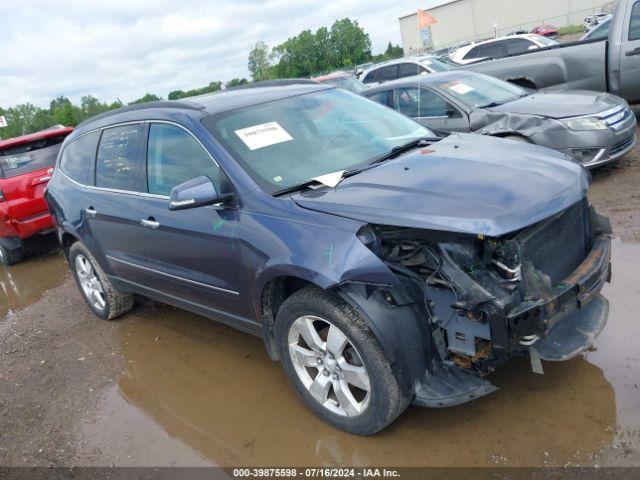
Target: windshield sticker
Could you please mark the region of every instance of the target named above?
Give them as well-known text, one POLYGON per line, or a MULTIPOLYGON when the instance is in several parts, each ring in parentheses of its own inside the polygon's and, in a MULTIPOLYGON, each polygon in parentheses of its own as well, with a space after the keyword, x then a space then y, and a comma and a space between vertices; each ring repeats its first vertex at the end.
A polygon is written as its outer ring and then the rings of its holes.
POLYGON ((456 83, 458 84, 451 85, 449 88, 455 92, 464 95, 470 92, 474 91, 474 88, 470 86, 463 83, 456 83))
POLYGON ((235 130, 236 135, 241 139, 250 150, 254 150, 268 146, 292 140, 293 138, 276 122, 270 122, 248 127, 243 129, 235 130))
POLYGON ((273 179, 274 181, 279 183, 280 182, 284 179, 282 177, 278 175, 279 176, 273 177, 273 179))

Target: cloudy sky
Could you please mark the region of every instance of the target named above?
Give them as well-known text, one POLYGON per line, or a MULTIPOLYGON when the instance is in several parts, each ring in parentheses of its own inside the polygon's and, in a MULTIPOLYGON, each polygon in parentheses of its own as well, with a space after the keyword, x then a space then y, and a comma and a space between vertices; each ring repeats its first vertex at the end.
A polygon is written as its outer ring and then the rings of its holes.
POLYGON ((27 101, 45 107, 51 98, 62 94, 77 102, 82 95, 91 94, 104 101, 120 100, 127 102, 150 92, 166 97, 169 91, 203 86, 214 80, 226 81, 234 77, 248 77, 247 60, 249 50, 260 39, 272 46, 308 28, 313 30, 344 17, 355 18, 371 37, 374 53, 380 53, 389 41, 401 43, 397 17, 428 6, 434 0, 323 0, 70 0, 0 0, 0 106, 6 107, 27 101))

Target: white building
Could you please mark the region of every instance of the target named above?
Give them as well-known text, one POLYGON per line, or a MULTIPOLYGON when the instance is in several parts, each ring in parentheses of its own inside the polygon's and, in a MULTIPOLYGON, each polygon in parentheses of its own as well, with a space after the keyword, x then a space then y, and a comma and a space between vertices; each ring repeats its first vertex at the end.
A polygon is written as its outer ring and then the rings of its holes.
POLYGON ((399 19, 403 47, 405 55, 417 54, 430 46, 424 42, 431 42, 431 46, 436 49, 454 46, 476 40, 501 36, 513 31, 520 30, 530 31, 533 27, 544 24, 549 24, 559 27, 570 25, 581 25, 587 15, 611 10, 614 2, 603 0, 440 0, 436 5, 427 10, 438 22, 429 28, 430 32, 418 32, 417 27, 417 13, 413 12, 399 19))

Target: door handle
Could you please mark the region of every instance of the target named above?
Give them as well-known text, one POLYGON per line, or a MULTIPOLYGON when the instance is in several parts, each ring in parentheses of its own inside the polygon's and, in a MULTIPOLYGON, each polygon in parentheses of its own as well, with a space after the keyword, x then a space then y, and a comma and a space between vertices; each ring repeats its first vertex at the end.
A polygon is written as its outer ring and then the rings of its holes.
POLYGON ((160 225, 160 223, 156 221, 151 216, 149 219, 145 219, 141 220, 141 225, 145 227, 153 229, 157 229, 160 225))
POLYGON ((629 56, 640 55, 640 47, 637 48, 633 50, 629 51, 628 51, 624 54, 627 56, 629 56))
POLYGON ((89 218, 95 218, 97 214, 97 211, 92 207, 91 207, 84 209, 84 211, 85 215, 89 218))

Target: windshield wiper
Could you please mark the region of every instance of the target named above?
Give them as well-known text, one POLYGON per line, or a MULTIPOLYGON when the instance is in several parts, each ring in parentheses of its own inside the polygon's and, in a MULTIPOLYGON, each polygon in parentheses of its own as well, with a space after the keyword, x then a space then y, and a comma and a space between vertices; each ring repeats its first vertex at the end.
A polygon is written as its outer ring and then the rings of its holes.
POLYGON ((300 184, 285 188, 277 191, 272 194, 273 197, 276 197, 295 192, 308 188, 315 184, 319 184, 319 186, 323 186, 322 183, 314 179, 312 179, 307 181, 300 184))
MULTIPOLYGON (((440 138, 424 137, 420 137, 422 138, 415 139, 402 145, 397 146, 392 148, 389 152, 377 158, 370 163, 369 166, 377 164, 387 160, 395 158, 401 154, 419 147, 426 146, 430 144, 430 142, 435 142, 441 140, 440 138)), ((355 173, 360 171, 358 170, 347 173, 355 173)), ((363 170, 367 168, 366 166, 363 170)))

